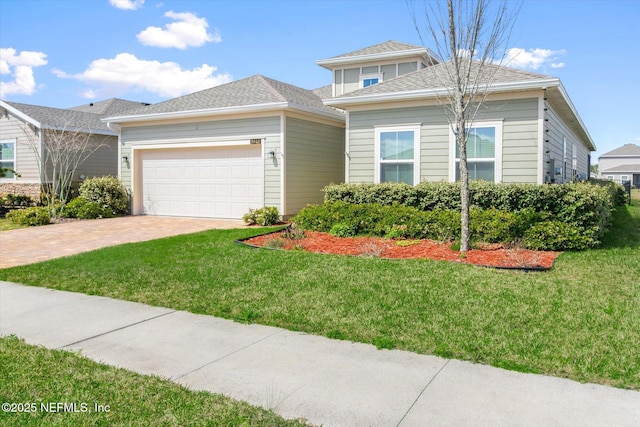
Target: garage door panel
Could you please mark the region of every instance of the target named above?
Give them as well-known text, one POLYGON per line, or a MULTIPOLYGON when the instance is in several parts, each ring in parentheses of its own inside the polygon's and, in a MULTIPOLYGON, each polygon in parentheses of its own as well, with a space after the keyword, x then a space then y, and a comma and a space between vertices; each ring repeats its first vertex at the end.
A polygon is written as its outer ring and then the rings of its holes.
POLYGON ((142 180, 142 203, 144 213, 158 215, 214 217, 225 218, 241 218, 249 209, 263 207, 263 169, 260 145, 243 147, 217 147, 190 149, 141 150, 142 180))

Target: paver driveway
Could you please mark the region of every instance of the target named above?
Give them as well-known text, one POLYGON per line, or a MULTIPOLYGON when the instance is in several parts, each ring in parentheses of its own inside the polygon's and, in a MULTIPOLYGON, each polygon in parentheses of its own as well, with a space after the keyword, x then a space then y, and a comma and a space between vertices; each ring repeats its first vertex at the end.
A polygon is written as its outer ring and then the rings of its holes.
POLYGON ((77 221, 38 227, 33 227, 0 232, 0 268, 29 264, 80 253, 104 247, 131 242, 145 241, 165 237, 202 231, 210 229, 225 229, 243 227, 244 223, 238 220, 223 220, 190 218, 143 216, 128 216, 119 218, 77 221))

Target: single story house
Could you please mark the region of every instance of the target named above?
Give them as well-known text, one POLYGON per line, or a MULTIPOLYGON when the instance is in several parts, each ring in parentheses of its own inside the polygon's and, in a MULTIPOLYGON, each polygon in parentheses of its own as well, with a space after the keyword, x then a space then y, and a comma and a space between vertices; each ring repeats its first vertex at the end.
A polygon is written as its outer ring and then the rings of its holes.
MULTIPOLYGON (((435 76, 445 65, 427 48, 393 41, 387 42, 316 62, 332 72, 332 84, 312 91, 258 75, 104 119, 111 128, 120 127, 120 178, 132 192, 132 214, 146 214, 239 218, 250 209, 268 205, 278 207, 284 217, 292 216, 308 203, 319 203, 323 200, 322 188, 332 182, 371 183, 398 181, 415 184, 421 181, 455 181, 458 177, 458 158, 454 140, 440 95, 446 90, 435 76)), ((471 178, 500 182, 529 183, 559 183, 589 177, 590 154, 596 147, 559 79, 512 68, 492 66, 496 77, 489 86, 486 102, 474 122, 468 149, 471 178)))
POLYGON ((138 108, 146 104, 116 98, 65 109, 55 108, 5 101, 0 101, 0 127, 1 167, 16 171, 17 175, 11 172, 0 178, 0 194, 23 194, 38 199, 41 191, 41 177, 52 177, 51 173, 41 173, 45 165, 41 164, 48 156, 44 151, 47 146, 42 139, 52 136, 50 132, 84 133, 94 143, 101 146, 78 167, 74 181, 93 176, 118 175, 118 160, 117 133, 100 120, 107 116, 138 108))
POLYGON ((604 154, 599 157, 599 177, 603 179, 612 180, 618 182, 630 181, 635 188, 640 188, 640 146, 633 144, 626 144, 604 154))

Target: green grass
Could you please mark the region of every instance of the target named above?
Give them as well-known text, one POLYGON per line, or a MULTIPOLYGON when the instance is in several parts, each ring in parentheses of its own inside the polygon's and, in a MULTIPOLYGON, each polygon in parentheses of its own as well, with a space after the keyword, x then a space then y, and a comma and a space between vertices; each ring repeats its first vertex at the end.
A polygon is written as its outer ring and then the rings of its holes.
POLYGON ((191 391, 179 385, 155 376, 144 376, 126 370, 99 364, 67 351, 51 350, 29 345, 14 337, 2 337, 0 341, 0 382, 2 386, 1 396, 2 403, 29 404, 30 412, 0 412, 0 425, 21 427, 50 425, 61 426, 81 426, 98 425, 121 426, 298 426, 306 425, 301 422, 283 419, 273 412, 251 406, 220 395, 191 391), (77 412, 48 412, 40 406, 58 402, 65 403, 75 403, 77 412), (101 405, 101 411, 96 411, 95 405, 101 405))
POLYGON ((614 226, 599 249, 561 254, 552 271, 537 273, 495 270, 454 263, 423 260, 397 260, 313 254, 300 251, 256 250, 234 244, 232 240, 260 233, 263 229, 216 230, 142 243, 130 244, 28 266, 0 270, 2 280, 105 296, 295 330, 342 339, 477 362, 513 370, 539 373, 640 390, 640 262, 640 205, 636 199, 635 204, 617 209, 614 226))
POLYGON ((21 228, 26 228, 26 226, 23 226, 15 223, 5 218, 0 218, 0 232, 3 231, 21 228))

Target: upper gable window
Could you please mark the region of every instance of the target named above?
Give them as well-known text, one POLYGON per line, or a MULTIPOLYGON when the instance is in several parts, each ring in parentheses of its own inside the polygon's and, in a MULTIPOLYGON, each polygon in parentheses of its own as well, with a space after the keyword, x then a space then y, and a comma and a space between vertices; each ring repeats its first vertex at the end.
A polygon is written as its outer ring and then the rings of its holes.
POLYGON ((382 73, 374 73, 370 74, 361 74, 360 77, 360 86, 361 88, 365 88, 379 83, 383 81, 383 77, 382 73))

